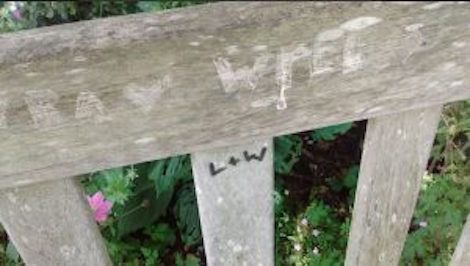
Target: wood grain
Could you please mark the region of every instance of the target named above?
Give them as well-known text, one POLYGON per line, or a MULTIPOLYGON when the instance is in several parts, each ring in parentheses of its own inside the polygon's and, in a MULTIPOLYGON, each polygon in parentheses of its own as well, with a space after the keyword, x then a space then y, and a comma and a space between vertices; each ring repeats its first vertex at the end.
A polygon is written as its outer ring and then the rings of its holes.
POLYGON ((470 265, 470 213, 467 217, 466 222, 461 234, 460 239, 454 252, 453 256, 449 265, 452 266, 461 266, 470 265))
POLYGON ((467 4, 447 4, 437 8, 425 8, 429 3, 402 5, 394 3, 342 3, 288 2, 237 3, 227 2, 166 12, 117 17, 38 29, 0 36, 0 188, 23 185, 176 155, 243 143, 253 138, 268 138, 348 121, 365 119, 470 98, 470 21, 470 9, 467 4))
POLYGON ((441 111, 440 105, 428 108, 410 111, 399 114, 385 116, 369 120, 366 133, 358 183, 346 255, 345 265, 398 265, 402 249, 406 238, 419 191, 421 178, 422 179, 439 120, 441 111))
POLYGON ((245 144, 192 154, 192 163, 205 249, 208 265, 274 265, 274 201, 273 197, 274 187, 273 154, 272 139, 253 141, 245 144))
POLYGON ((19 188, 4 189, 0 191, 0 220, 25 263, 29 266, 62 265, 94 265, 98 266, 111 264, 101 236, 80 186, 74 179, 63 179, 19 188))

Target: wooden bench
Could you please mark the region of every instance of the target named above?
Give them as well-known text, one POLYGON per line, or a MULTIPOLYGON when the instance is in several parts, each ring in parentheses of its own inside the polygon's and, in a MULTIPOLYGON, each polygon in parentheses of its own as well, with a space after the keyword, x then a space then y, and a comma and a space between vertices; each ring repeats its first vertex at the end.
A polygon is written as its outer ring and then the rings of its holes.
MULTIPOLYGON (((443 104, 470 98, 470 5, 466 3, 389 3, 259 2, 243 3, 227 2, 203 5, 166 12, 113 17, 0 35, 0 220, 27 265, 109 265, 110 261, 81 189, 73 177, 85 173, 187 153, 191 155, 208 265, 274 265, 273 167, 273 137, 350 121, 369 119, 367 128, 345 265, 397 265, 403 247, 443 104)), ((451 264, 470 265, 470 231, 468 221, 451 264)))

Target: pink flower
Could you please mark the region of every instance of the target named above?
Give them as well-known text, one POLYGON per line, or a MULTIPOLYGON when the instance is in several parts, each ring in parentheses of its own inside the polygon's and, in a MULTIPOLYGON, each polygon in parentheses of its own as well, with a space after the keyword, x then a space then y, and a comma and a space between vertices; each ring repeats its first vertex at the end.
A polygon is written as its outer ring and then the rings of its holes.
POLYGON ((12 11, 12 15, 14 19, 15 18, 17 20, 21 20, 22 18, 21 13, 20 11, 16 9, 17 10, 12 11))
POLYGON ((22 3, 18 3, 14 1, 9 3, 9 8, 13 18, 16 20, 21 20, 22 18, 20 10, 19 11, 18 7, 23 5, 22 3))
POLYGON ((92 196, 91 197, 87 196, 87 198, 88 202, 94 213, 94 217, 97 222, 102 222, 106 221, 107 218, 110 211, 112 207, 113 203, 110 201, 105 200, 104 196, 103 196, 102 192, 99 191, 92 196))

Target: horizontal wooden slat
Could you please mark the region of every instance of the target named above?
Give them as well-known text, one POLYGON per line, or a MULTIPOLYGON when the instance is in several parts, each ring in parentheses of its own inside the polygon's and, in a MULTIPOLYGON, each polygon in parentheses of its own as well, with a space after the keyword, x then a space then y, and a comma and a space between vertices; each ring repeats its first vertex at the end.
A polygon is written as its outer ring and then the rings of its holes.
POLYGON ((162 13, 133 15, 39 29, 0 36, 0 187, 29 184, 61 176, 71 176, 97 170, 185 153, 242 143, 254 138, 265 138, 347 121, 364 119, 469 98, 470 48, 470 9, 468 5, 452 4, 433 5, 428 3, 409 4, 385 3, 316 3, 312 2, 284 3, 219 3, 162 13))

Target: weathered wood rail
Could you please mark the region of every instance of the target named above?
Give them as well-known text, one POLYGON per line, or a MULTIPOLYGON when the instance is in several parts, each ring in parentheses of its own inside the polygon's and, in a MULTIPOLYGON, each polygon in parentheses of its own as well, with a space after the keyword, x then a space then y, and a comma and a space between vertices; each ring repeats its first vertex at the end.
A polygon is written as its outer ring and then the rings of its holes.
MULTIPOLYGON (((80 188, 72 180, 74 175, 191 152, 205 245, 209 265, 274 265, 272 193, 273 189, 272 137, 354 120, 369 119, 345 265, 396 265, 400 257, 442 105, 449 102, 470 98, 470 5, 463 3, 324 3, 320 2, 276 3, 232 3, 211 4, 155 14, 142 14, 95 20, 0 35, 0 219, 27 265, 110 265, 98 230, 92 222, 80 188)), ((469 265, 469 231, 467 225, 452 261, 453 265, 469 265)))

